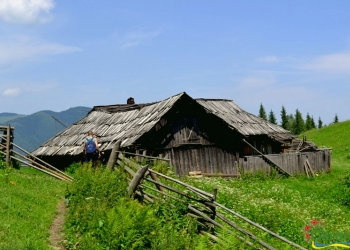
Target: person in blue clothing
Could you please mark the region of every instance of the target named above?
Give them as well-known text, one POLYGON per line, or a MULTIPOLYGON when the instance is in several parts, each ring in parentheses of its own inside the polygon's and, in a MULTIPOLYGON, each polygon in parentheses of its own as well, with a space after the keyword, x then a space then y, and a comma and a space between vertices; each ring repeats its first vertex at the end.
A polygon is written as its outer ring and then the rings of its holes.
POLYGON ((83 145, 83 150, 85 161, 86 162, 93 161, 96 167, 97 165, 97 161, 101 156, 100 149, 99 147, 97 138, 96 138, 91 130, 88 132, 88 136, 85 139, 83 145))

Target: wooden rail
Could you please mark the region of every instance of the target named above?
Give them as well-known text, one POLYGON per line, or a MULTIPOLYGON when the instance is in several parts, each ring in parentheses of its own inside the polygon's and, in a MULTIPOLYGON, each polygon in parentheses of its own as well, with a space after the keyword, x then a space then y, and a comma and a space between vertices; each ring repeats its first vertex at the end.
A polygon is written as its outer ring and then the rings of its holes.
MULTIPOLYGON (((14 160, 20 162, 24 165, 26 165, 58 179, 68 181, 72 181, 73 179, 72 177, 60 170, 49 164, 12 142, 14 128, 11 128, 9 124, 6 131, 8 133, 4 135, 0 135, 1 140, 6 141, 6 145, 0 143, 0 154, 5 155, 7 165, 10 165, 11 160, 14 160), (20 152, 16 151, 11 148, 16 147, 20 152)), ((4 129, 1 126, 0 129, 4 129)))
MULTIPOLYGON (((214 242, 222 243, 226 241, 212 230, 214 227, 220 228, 243 242, 253 249, 266 249, 273 250, 275 248, 252 233, 238 225, 234 222, 225 217, 224 213, 232 215, 244 223, 247 223, 264 233, 267 233, 273 237, 296 249, 307 250, 303 247, 275 233, 232 210, 217 202, 216 199, 218 189, 214 189, 213 193, 209 193, 188 184, 184 182, 153 170, 147 166, 143 167, 127 158, 121 153, 119 153, 117 162, 131 176, 130 183, 128 190, 130 195, 135 195, 138 199, 142 199, 146 202, 153 202, 156 200, 162 200, 166 197, 186 204, 189 210, 187 215, 197 219, 198 223, 201 227, 200 232, 209 236, 214 242), (144 183, 149 182, 151 185, 144 183), (150 186, 154 183, 154 187, 150 186)), ((142 157, 148 157, 144 155, 142 157)))

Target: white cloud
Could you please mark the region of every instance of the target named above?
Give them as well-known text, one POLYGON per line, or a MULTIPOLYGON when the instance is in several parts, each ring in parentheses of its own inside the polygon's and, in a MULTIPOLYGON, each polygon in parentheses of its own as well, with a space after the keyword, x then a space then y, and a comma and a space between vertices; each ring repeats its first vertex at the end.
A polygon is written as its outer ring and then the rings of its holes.
POLYGON ((60 44, 48 42, 33 38, 23 37, 15 38, 5 41, 0 41, 0 64, 8 64, 14 62, 45 55, 52 55, 80 51, 80 49, 76 47, 62 45, 60 44))
POLYGON ((316 58, 311 62, 302 66, 303 69, 333 73, 350 73, 350 53, 339 53, 337 54, 333 54, 321 56, 317 58, 316 58))
POLYGON ((10 23, 30 24, 40 22, 40 23, 45 22, 51 20, 52 16, 50 12, 54 6, 54 0, 0 0, 0 19, 10 23))
POLYGON ((123 36, 120 40, 120 48, 122 49, 126 49, 132 47, 139 46, 139 45, 148 41, 152 39, 160 34, 160 30, 154 31, 146 31, 143 29, 133 32, 130 32, 123 36))
POLYGON ((256 59, 256 61, 266 63, 276 63, 280 61, 276 56, 268 56, 264 57, 256 59))
POLYGON ((8 97, 12 97, 16 96, 20 94, 21 90, 20 88, 10 88, 6 89, 5 91, 3 91, 2 95, 8 97))

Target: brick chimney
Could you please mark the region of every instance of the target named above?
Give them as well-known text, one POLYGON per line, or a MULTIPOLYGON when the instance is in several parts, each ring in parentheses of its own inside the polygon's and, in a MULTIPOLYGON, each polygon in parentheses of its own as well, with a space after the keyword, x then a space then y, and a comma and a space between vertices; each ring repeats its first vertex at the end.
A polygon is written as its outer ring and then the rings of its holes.
POLYGON ((134 98, 130 97, 127 99, 127 104, 130 105, 136 104, 135 103, 134 98))

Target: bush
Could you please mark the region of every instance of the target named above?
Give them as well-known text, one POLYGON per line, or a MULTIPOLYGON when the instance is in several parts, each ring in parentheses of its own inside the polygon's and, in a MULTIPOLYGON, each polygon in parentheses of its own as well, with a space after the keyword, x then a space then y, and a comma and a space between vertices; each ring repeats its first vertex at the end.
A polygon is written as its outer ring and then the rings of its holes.
POLYGON ((127 195, 128 180, 123 170, 117 169, 114 171, 101 167, 97 169, 92 168, 90 164, 85 164, 76 169, 74 182, 67 188, 66 195, 66 200, 69 206, 69 213, 66 220, 65 229, 67 240, 67 247, 70 249, 169 249, 195 249, 195 246, 205 245, 208 239, 197 234, 197 225, 195 221, 189 217, 185 216, 187 212, 187 207, 182 204, 165 201, 148 205, 141 204, 127 195))

